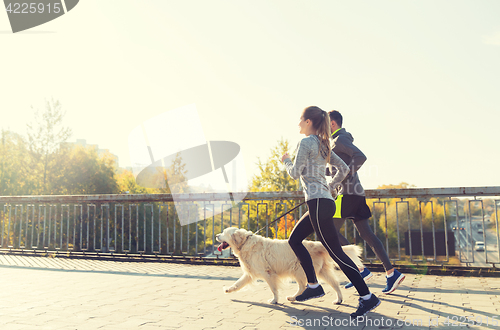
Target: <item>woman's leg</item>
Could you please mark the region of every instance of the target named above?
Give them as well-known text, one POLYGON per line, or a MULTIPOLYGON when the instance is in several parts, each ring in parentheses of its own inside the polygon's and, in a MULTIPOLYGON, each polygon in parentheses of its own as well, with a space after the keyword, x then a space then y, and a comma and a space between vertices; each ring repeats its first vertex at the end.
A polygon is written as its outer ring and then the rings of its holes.
POLYGON ((317 282, 317 280, 311 257, 309 253, 305 247, 302 243, 302 241, 314 232, 310 219, 308 210, 301 218, 297 223, 292 232, 288 240, 288 242, 295 254, 299 260, 308 280, 308 283, 313 284, 317 282))
POLYGON ((335 207, 333 200, 327 199, 315 199, 307 202, 310 214, 310 219, 315 232, 327 250, 330 255, 353 284, 361 297, 371 294, 357 267, 354 263, 343 251, 338 238, 338 233, 334 225, 333 218, 335 207))

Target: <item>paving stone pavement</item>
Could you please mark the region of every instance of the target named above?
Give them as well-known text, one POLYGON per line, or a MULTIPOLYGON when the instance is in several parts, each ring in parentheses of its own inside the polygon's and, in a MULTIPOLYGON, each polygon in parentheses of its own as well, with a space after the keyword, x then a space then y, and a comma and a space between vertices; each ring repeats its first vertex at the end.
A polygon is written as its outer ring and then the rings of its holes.
MULTIPOLYGON (((0 330, 33 329, 134 329, 149 330, 172 329, 285 329, 459 329, 500 329, 500 278, 482 277, 459 277, 406 274, 406 279, 392 295, 383 295, 381 291, 385 285, 385 279, 382 273, 377 273, 368 283, 370 288, 382 301, 381 305, 364 320, 349 324, 349 314, 355 310, 358 297, 353 289, 344 291, 344 301, 342 305, 331 304, 336 295, 330 287, 324 286, 326 293, 324 297, 301 303, 289 303, 284 296, 295 293, 296 283, 284 282, 280 304, 271 305, 266 302, 273 296, 265 282, 258 282, 239 292, 224 295, 222 287, 231 285, 242 273, 239 267, 207 265, 189 265, 170 263, 126 262, 58 258, 0 255, 0 281, 2 288, 0 299, 0 330)), ((340 278, 347 281, 341 273, 340 278)))

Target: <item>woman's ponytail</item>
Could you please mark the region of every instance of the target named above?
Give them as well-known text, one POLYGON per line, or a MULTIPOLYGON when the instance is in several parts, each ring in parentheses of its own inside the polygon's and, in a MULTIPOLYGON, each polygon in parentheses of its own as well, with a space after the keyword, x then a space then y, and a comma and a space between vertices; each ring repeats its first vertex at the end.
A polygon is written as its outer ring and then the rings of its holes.
POLYGON ((329 116, 327 112, 323 110, 316 106, 311 106, 304 109, 303 116, 304 119, 310 119, 313 123, 313 128, 315 128, 320 142, 320 146, 319 151, 322 157, 326 159, 327 163, 331 162, 330 161, 330 138, 331 132, 329 116))

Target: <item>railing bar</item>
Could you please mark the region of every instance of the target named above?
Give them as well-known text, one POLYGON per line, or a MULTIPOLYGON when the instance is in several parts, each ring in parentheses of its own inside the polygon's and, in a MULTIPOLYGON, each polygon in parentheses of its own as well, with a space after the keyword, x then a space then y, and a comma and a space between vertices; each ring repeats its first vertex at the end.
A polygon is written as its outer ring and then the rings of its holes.
POLYGON ((212 205, 212 254, 216 255, 217 257, 218 258, 222 253, 215 249, 216 244, 215 233, 215 204, 209 204, 207 205, 212 205))
POLYGON ((154 210, 154 206, 155 205, 151 204, 151 251, 154 255, 155 252, 154 245, 154 210))
POLYGON ((140 219, 139 218, 139 206, 138 204, 136 211, 136 231, 135 238, 136 236, 136 250, 138 254, 140 252, 139 245, 140 238, 139 223, 140 219))
MULTIPOLYGON (((38 246, 38 244, 36 245, 34 245, 34 234, 36 228, 37 234, 37 238, 38 236, 38 228, 35 223, 35 212, 36 206, 37 205, 33 204, 32 221, 32 228, 31 243, 31 247, 32 249, 36 249, 38 246)), ((37 241, 38 242, 38 238, 37 241)))
POLYGON ((48 226, 48 236, 47 245, 47 249, 49 249, 51 242, 51 233, 52 215, 52 210, 53 204, 50 204, 48 205, 49 209, 48 226))
MULTIPOLYGON (((78 218, 81 225, 82 221, 83 215, 83 205, 76 205, 75 203, 74 208, 74 218, 73 237, 73 252, 76 248, 76 243, 77 235, 76 237, 77 220, 78 218), (79 216, 77 219, 77 210, 76 212, 78 206, 80 207, 80 211, 79 216)), ((80 239, 79 244, 80 249, 81 249, 82 243, 80 239)))
MULTIPOLYGON (((207 228, 207 224, 206 215, 204 215, 204 243, 203 254, 206 254, 206 245, 207 233, 206 235, 207 228)), ((205 209, 204 212, 206 211, 205 209)))
MULTIPOLYGON (((457 228, 459 228, 458 225, 458 204, 457 200, 453 200, 449 199, 451 200, 444 200, 443 203, 443 214, 444 218, 445 238, 446 259, 447 260, 444 261, 449 262, 450 258, 448 245, 449 245, 448 229, 447 218, 447 213, 446 209, 447 203, 455 202, 456 206, 455 211, 456 209, 456 218, 457 228)), ((457 245, 455 241, 455 246, 457 245)))
POLYGON ((83 237, 83 224, 86 218, 87 215, 88 217, 88 204, 86 205, 85 206, 87 206, 87 213, 83 213, 84 209, 84 206, 82 203, 81 208, 81 212, 82 210, 80 217, 81 215, 80 224, 80 237, 79 241, 80 245, 80 250, 83 251, 84 251, 83 237))
POLYGON ((408 227, 409 244, 410 256, 410 261, 413 261, 412 247, 411 228, 411 222, 410 209, 410 205, 408 200, 407 203, 407 209, 408 227))
POLYGON ((69 235, 70 229, 70 206, 68 203, 67 208, 67 224, 66 241, 66 250, 69 251, 69 244, 70 240, 69 235))
MULTIPOLYGON (((125 239, 124 228, 124 205, 122 204, 118 204, 120 205, 122 209, 121 214, 122 215, 121 218, 121 252, 124 252, 124 243, 125 239)), ((129 213, 130 215, 130 212, 129 213)), ((116 222, 115 223, 116 225, 116 222)))
POLYGON ((1 220, 2 230, 2 235, 0 245, 2 247, 4 246, 3 241, 4 243, 5 227, 5 215, 6 211, 5 211, 7 206, 9 205, 5 204, 2 204, 3 206, 3 211, 1 220))
POLYGON ((495 210, 495 223, 496 229, 497 247, 498 259, 500 263, 500 240, 499 227, 499 223, 498 214, 499 216, 498 207, 498 203, 500 203, 500 200, 494 200, 495 210))
MULTIPOLYGON (((204 203, 204 212, 205 222, 207 218, 206 214, 207 208, 207 206, 212 206, 212 254, 216 255, 215 254, 215 242, 216 244, 215 235, 215 229, 214 225, 215 221, 215 205, 211 203, 204 203)), ((205 224, 205 238, 206 236, 206 222, 205 224)))
MULTIPOLYGON (((471 262, 474 263, 475 261, 475 254, 473 246, 473 239, 471 231, 472 229, 472 217, 471 202, 474 202, 470 200, 468 202, 469 227, 468 225, 469 230, 466 231, 466 237, 470 238, 469 239, 469 242, 468 247, 470 247, 471 254, 472 258, 471 262)), ((475 201, 475 197, 474 195, 474 199, 475 201)))
POLYGON ((55 204, 54 205, 54 221, 53 219, 54 227, 53 225, 54 230, 53 235, 54 233, 53 242, 55 251, 56 250, 60 250, 60 246, 58 249, 57 244, 57 213, 58 215, 57 206, 59 205, 55 204))
POLYGON ((420 234, 421 243, 422 261, 426 262, 425 258, 425 255, 423 238, 424 234, 423 233, 423 222, 422 205, 422 201, 418 201, 419 207, 420 222, 420 226, 421 236, 420 234))
MULTIPOLYGON (((161 254, 161 222, 160 211, 160 207, 158 207, 158 250, 155 250, 159 253, 157 254, 161 254)), ((153 252, 155 252, 154 249, 153 252)))
POLYGON ((486 234, 485 219, 485 213, 483 200, 481 200, 481 218, 482 223, 481 223, 483 234, 483 241, 485 245, 484 253, 485 257, 485 262, 488 263, 488 254, 486 234))
POLYGON ((199 214, 198 205, 196 205, 196 209, 197 215, 196 213, 195 217, 195 252, 196 257, 198 254, 198 228, 199 214))
POLYGON ((169 208, 167 205, 167 213, 166 217, 167 221, 166 226, 166 238, 167 254, 170 254, 170 247, 169 230, 169 208))
POLYGON ((109 218, 110 212, 110 206, 109 204, 105 204, 106 206, 106 251, 104 252, 110 252, 110 246, 109 242, 110 238, 110 221, 110 216, 109 218))
MULTIPOLYGON (((287 217, 285 214, 285 239, 288 239, 287 224, 287 217)), ((285 203, 285 208, 284 213, 286 214, 288 211, 288 206, 285 202, 284 205, 285 203)))
POLYGON ((61 209, 60 226, 60 244, 59 249, 62 250, 63 248, 63 227, 64 219, 63 221, 64 210, 64 206, 65 205, 61 204, 61 209))
POLYGON ((25 235, 25 239, 24 248, 27 248, 28 246, 28 241, 29 223, 29 211, 30 205, 32 206, 34 205, 28 204, 26 206, 26 218, 25 235))
POLYGON ((161 211, 166 205, 167 209, 167 222, 166 226, 167 230, 167 250, 168 248, 168 204, 162 203, 164 204, 159 204, 159 208, 158 225, 158 253, 161 254, 162 254, 163 251, 162 246, 162 230, 161 211))
MULTIPOLYGON (((16 205, 15 214, 15 222, 17 225, 18 219, 18 211, 17 213, 18 206, 22 207, 21 208, 21 211, 19 225, 19 238, 18 242, 19 248, 22 248, 22 225, 23 221, 22 220, 22 216, 24 212, 24 206, 22 203, 21 205, 16 205)), ((14 227, 14 238, 15 236, 15 225, 14 227)))
POLYGON ((431 211, 432 229, 433 240, 434 256, 434 262, 437 262, 437 256, 436 241, 435 228, 434 209, 434 204, 432 200, 430 201, 431 205, 431 211))
MULTIPOLYGON (((396 202, 396 222, 397 232, 398 250, 398 260, 401 260, 401 246, 400 237, 399 212, 398 205, 402 203, 403 203, 407 204, 408 202, 402 200, 396 202)), ((408 252, 407 250, 406 252, 408 252)), ((409 222, 409 219, 408 220, 409 222)))
POLYGON ((266 203, 260 202, 258 203, 257 204, 257 226, 256 231, 260 230, 260 226, 259 219, 260 221, 259 212, 259 206, 261 205, 265 205, 266 217, 266 237, 268 237, 268 229, 269 231, 268 222, 269 220, 267 215, 268 213, 268 204, 266 203))
MULTIPOLYGON (((172 253, 175 253, 176 249, 176 223, 175 218, 176 212, 173 212, 172 210, 172 216, 173 234, 173 248, 172 253)), ((175 209, 175 205, 174 203, 174 207, 175 209)))
POLYGON ((446 216, 446 200, 444 200, 443 203, 443 220, 444 226, 445 244, 445 249, 446 257, 445 261, 448 262, 449 260, 448 241, 448 230, 446 216))
MULTIPOLYGON (((281 202, 277 201, 279 202, 276 202, 274 210, 275 212, 275 217, 279 215, 280 213, 278 210, 278 206, 283 205, 285 205, 285 203, 281 202)), ((274 238, 277 238, 279 233, 279 224, 282 220, 282 218, 279 219, 281 220, 276 221, 275 223, 275 227, 276 237, 274 238)), ((286 234, 286 228, 285 230, 285 236, 286 234)), ((265 236, 268 237, 268 235, 265 236)), ((286 224, 286 219, 285 222, 286 224)))
POLYGON ((188 203, 187 205, 187 219, 188 219, 187 223, 186 236, 187 246, 186 250, 188 254, 189 252, 189 248, 190 242, 189 238, 190 226, 190 220, 189 222, 190 216, 190 208, 188 203))
POLYGON ((100 217, 97 218, 100 219, 100 240, 99 238, 100 243, 99 250, 96 248, 93 249, 100 252, 101 252, 105 249, 104 246, 104 223, 104 207, 109 204, 100 204, 100 217))
MULTIPOLYGON (((179 236, 180 240, 179 245, 179 251, 182 255, 183 249, 183 227, 181 223, 180 222, 181 216, 180 218, 178 213, 179 226, 179 236)), ((179 202, 179 208, 181 208, 181 204, 179 202)), ((176 209, 177 210, 178 210, 177 206, 176 209)))

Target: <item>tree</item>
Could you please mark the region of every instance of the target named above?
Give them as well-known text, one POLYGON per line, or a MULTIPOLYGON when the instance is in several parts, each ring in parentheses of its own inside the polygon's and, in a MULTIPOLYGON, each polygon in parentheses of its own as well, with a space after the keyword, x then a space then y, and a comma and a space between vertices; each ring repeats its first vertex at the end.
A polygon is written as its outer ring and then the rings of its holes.
POLYGON ((118 193, 125 194, 141 194, 154 193, 154 189, 150 188, 146 188, 138 185, 132 172, 125 170, 121 170, 117 175, 118 193))
MULTIPOLYGON (((281 158, 284 153, 290 152, 289 141, 282 138, 278 143, 278 145, 271 149, 271 155, 265 163, 261 161, 260 156, 258 159, 259 174, 255 175, 252 179, 249 189, 249 191, 297 191, 299 186, 299 181, 290 177, 281 162, 281 158)), ((292 161, 295 160, 293 156, 292 161)))
POLYGON ((47 177, 49 182, 46 190, 52 194, 67 194, 71 195, 78 194, 111 194, 119 192, 119 187, 116 176, 116 171, 114 162, 110 154, 105 153, 99 156, 95 147, 74 146, 74 147, 67 146, 62 148, 53 156, 51 160, 54 164, 53 168, 57 168, 57 171, 50 171, 47 177))
POLYGON ((59 101, 46 101, 46 107, 44 112, 35 111, 35 122, 27 124, 28 130, 28 136, 29 148, 33 163, 32 167, 34 173, 40 175, 42 179, 40 185, 37 190, 37 193, 44 194, 50 193, 47 188, 48 178, 50 172, 57 169, 54 168, 55 164, 51 161, 59 150, 62 143, 64 143, 71 134, 71 128, 62 127, 62 120, 65 113, 62 109, 59 101))
MULTIPOLYGON (((299 190, 299 181, 290 177, 280 159, 284 153, 290 153, 290 145, 289 141, 282 138, 275 147, 271 148, 271 155, 264 163, 259 157, 257 165, 259 169, 259 173, 253 177, 248 190, 254 192, 263 191, 295 191, 299 190)), ((293 208, 302 201, 278 201, 274 206, 258 209, 258 202, 250 202, 250 226, 246 223, 247 228, 254 230, 261 228, 284 212, 293 208)), ((275 225, 269 227, 269 232, 275 237, 287 238, 291 229, 300 216, 298 209, 282 219, 275 225)), ((295 157, 291 157, 293 162, 295 157)))
POLYGON ((0 147, 0 195, 24 195, 31 194, 35 186, 35 181, 32 173, 30 169, 29 155, 26 142, 24 138, 18 134, 10 131, 2 130, 1 136, 0 147))

